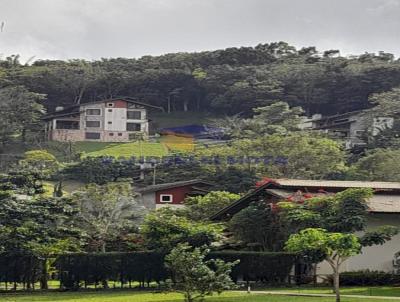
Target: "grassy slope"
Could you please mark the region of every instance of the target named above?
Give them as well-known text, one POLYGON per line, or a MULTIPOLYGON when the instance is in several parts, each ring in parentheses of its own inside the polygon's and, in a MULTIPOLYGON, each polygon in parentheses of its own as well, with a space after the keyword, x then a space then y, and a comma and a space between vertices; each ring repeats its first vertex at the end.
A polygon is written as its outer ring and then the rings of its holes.
MULTIPOLYGON (((40 302, 60 301, 87 302, 159 302, 163 301, 178 302, 182 302, 183 300, 181 295, 177 294, 167 294, 139 293, 124 291, 108 291, 106 292, 78 292, 56 293, 38 293, 27 295, 29 294, 9 294, 0 296, 0 301, 14 302, 40 302)), ((277 296, 252 294, 252 295, 233 293, 226 293, 221 296, 217 296, 205 299, 209 302, 333 302, 334 298, 322 298, 277 296)), ((364 299, 350 298, 343 298, 342 302, 360 302, 364 299)), ((386 302, 391 300, 379 300, 369 299, 366 301, 375 302, 386 302)))
POLYGON ((92 142, 77 142, 76 147, 78 151, 85 152, 84 156, 105 156, 124 157, 128 158, 133 156, 137 157, 142 156, 158 156, 158 157, 167 155, 168 151, 161 143, 153 142, 143 142, 121 143, 114 143, 92 142))

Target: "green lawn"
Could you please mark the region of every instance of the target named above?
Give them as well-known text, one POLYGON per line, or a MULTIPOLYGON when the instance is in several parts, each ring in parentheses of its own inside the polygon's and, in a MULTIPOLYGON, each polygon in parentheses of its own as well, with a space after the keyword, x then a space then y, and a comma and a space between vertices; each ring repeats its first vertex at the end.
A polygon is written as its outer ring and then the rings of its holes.
MULTIPOLYGON (((21 301, 30 302, 44 301, 48 302, 53 301, 88 302, 159 302, 163 301, 178 302, 183 301, 182 296, 178 294, 146 293, 140 292, 118 291, 95 292, 75 292, 51 293, 17 294, 6 294, 0 295, 0 301, 9 302, 13 301, 17 302, 21 301)), ((211 297, 206 299, 207 302, 333 302, 335 298, 305 297, 299 297, 279 296, 255 294, 225 293, 224 295, 211 297)), ((360 302, 364 299, 356 298, 343 298, 342 302, 360 302)), ((366 301, 374 302, 381 301, 386 302, 391 300, 379 300, 369 299, 366 301)))
MULTIPOLYGON (((383 296, 400 297, 400 287, 396 287, 382 286, 376 287, 372 286, 370 287, 364 286, 366 287, 347 287, 341 288, 341 293, 348 295, 358 295, 379 296, 383 296)), ((305 294, 309 293, 314 294, 333 294, 332 288, 328 287, 322 287, 312 288, 302 287, 300 288, 289 288, 265 289, 271 291, 279 291, 286 292, 301 293, 305 294)))
POLYGON ((161 157, 167 155, 168 151, 166 147, 162 144, 157 142, 143 142, 121 143, 88 142, 77 142, 75 145, 78 151, 84 152, 84 156, 104 156, 123 157, 128 158, 133 156, 137 157, 144 156, 150 156, 161 157))

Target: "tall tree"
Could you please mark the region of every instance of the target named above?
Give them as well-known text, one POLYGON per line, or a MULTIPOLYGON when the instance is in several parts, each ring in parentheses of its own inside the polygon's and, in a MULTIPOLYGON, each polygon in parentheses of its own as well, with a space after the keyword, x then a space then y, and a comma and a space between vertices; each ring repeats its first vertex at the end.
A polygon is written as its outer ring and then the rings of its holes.
POLYGON ((136 202, 129 184, 123 183, 110 183, 103 185, 89 184, 83 190, 75 192, 72 196, 73 200, 78 204, 79 210, 79 219, 83 228, 86 232, 89 239, 88 245, 88 250, 94 250, 103 252, 107 252, 107 243, 111 244, 114 241, 122 234, 130 232, 137 232, 139 225, 142 221, 146 212, 145 207, 140 205, 136 202))
POLYGON ((0 128, 0 142, 3 144, 10 140, 14 136, 19 136, 23 142, 25 142, 27 132, 40 129, 40 117, 44 114, 44 109, 40 102, 44 99, 44 95, 31 92, 22 86, 9 86, 4 88, 0 89, 0 103, 2 107, 1 111, 0 128))

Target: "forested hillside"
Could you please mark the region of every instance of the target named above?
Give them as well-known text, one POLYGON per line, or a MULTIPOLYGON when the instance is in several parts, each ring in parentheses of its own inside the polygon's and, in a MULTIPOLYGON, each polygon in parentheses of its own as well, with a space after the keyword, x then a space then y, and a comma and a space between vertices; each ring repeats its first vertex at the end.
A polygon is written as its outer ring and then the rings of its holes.
POLYGON ((253 108, 268 105, 278 100, 286 102, 292 106, 300 106, 309 114, 316 113, 331 114, 365 108, 369 107, 368 98, 371 94, 390 90, 400 84, 400 61, 391 54, 382 52, 375 54, 368 53, 351 57, 344 57, 336 50, 317 51, 315 47, 298 49, 284 42, 261 44, 254 47, 245 47, 195 53, 176 53, 159 56, 145 56, 138 59, 116 58, 93 61, 75 60, 68 61, 54 60, 39 60, 25 64, 20 63, 18 56, 11 56, 0 61, 0 87, 12 85, 22 85, 32 92, 47 95, 43 102, 48 111, 53 111, 55 107, 119 96, 131 96, 151 104, 163 107, 166 112, 181 111, 197 111, 230 114, 242 113, 250 114, 253 108))

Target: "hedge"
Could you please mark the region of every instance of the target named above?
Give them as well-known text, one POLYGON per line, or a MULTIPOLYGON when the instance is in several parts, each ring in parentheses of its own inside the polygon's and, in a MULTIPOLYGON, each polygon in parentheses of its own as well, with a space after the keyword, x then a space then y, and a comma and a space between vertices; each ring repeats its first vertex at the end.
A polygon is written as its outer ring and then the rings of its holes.
MULTIPOLYGON (((60 276, 61 285, 65 288, 77 288, 91 284, 98 284, 107 280, 120 281, 122 286, 125 283, 139 282, 143 287, 145 283, 155 282, 160 283, 170 277, 164 266, 164 260, 165 254, 153 252, 136 252, 134 253, 75 254, 60 256, 57 261, 57 266, 60 276)), ((217 258, 230 262, 239 259, 240 263, 232 270, 232 277, 236 282, 241 278, 246 281, 256 281, 274 284, 287 282, 287 280, 296 258, 293 254, 225 251, 226 252, 214 252, 209 254, 208 258, 217 258)))
POLYGON ((209 255, 210 258, 219 258, 225 261, 231 262, 236 260, 240 260, 239 264, 235 266, 232 272, 232 277, 236 282, 240 277, 245 281, 256 281, 271 284, 276 284, 288 282, 288 278, 295 262, 296 258, 294 254, 284 253, 257 252, 239 251, 225 251, 223 252, 214 252, 209 255))
POLYGON ((396 285, 400 284, 400 275, 396 274, 379 271, 360 270, 362 271, 347 272, 341 273, 340 277, 340 281, 341 285, 352 286, 367 286, 390 285, 396 285))
POLYGON ((17 284, 23 284, 23 288, 33 288, 35 283, 39 281, 41 276, 42 270, 42 266, 43 262, 39 259, 33 256, 29 255, 18 255, 0 254, 0 282, 5 282, 7 287, 7 283, 13 283, 13 289, 17 289, 17 284))
POLYGON ((164 267, 164 254, 152 252, 137 252, 133 253, 109 253, 87 254, 78 254, 64 255, 59 257, 56 262, 56 266, 59 273, 61 286, 65 288, 77 288, 90 284, 98 284, 105 280, 121 281, 121 284, 135 282, 139 282, 143 286, 145 282, 149 283, 153 281, 159 282, 163 280, 167 279, 167 273, 164 267))

